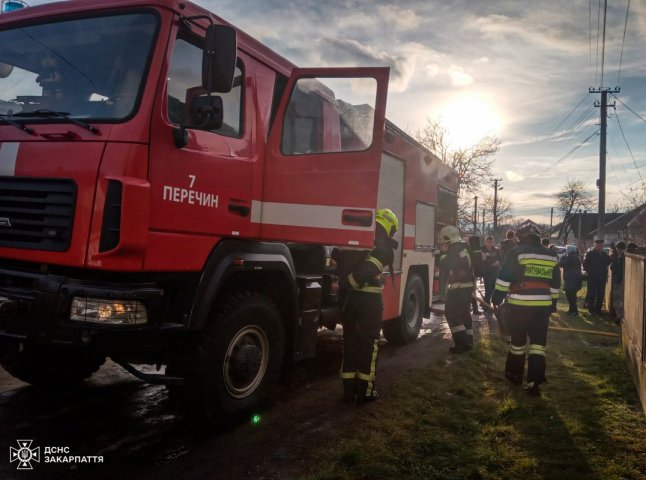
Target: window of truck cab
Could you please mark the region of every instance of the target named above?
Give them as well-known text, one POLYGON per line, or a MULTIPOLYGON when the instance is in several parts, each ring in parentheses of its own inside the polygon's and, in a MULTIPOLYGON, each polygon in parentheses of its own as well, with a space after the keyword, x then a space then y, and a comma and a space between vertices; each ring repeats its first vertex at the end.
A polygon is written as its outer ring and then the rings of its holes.
POLYGON ((299 78, 293 88, 284 114, 281 144, 281 152, 285 155, 294 155, 360 151, 368 150, 372 145, 377 87, 375 78, 333 78, 299 78))
MULTIPOLYGON (((198 96, 205 96, 206 92, 202 86, 202 73, 203 39, 191 32, 186 28, 181 28, 174 45, 167 79, 168 99, 168 118, 171 123, 189 128, 200 128, 193 119, 190 111, 192 99, 198 96)), ((237 138, 242 137, 242 109, 243 103, 242 96, 244 79, 242 61, 238 59, 231 91, 226 93, 215 92, 211 95, 222 97, 223 109, 223 121, 221 127, 210 131, 225 136, 237 138)))
POLYGON ((47 110, 68 113, 71 117, 110 121, 125 121, 135 113, 142 93, 159 27, 158 13, 149 10, 106 15, 78 17, 48 22, 39 19, 37 24, 23 24, 0 31, 0 113, 6 115, 47 110))

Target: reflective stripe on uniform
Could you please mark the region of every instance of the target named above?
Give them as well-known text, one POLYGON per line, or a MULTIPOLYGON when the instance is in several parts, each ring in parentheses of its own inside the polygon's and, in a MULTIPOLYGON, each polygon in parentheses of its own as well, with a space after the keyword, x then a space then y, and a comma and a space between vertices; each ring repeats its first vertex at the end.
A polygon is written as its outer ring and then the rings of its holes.
POLYGON ((547 255, 543 255, 534 253, 527 253, 523 254, 519 254, 517 258, 519 263, 522 264, 529 263, 528 260, 536 260, 535 263, 540 264, 539 261, 544 261, 551 262, 551 264, 556 265, 557 261, 555 257, 547 255))
POLYGON ((376 258, 371 256, 371 257, 368 258, 367 261, 373 264, 377 267, 379 271, 382 271, 383 269, 383 264, 376 258))
POLYGON ((559 289, 550 288, 551 296, 552 299, 559 299, 559 289))
POLYGON ((527 345, 520 346, 516 346, 512 344, 510 347, 510 353, 513 355, 525 355, 527 345))
POLYGON ((462 331, 466 331, 466 327, 463 325, 456 325, 458 326, 451 327, 450 330, 453 333, 461 332, 462 331))
POLYGON ((356 372, 341 372, 340 377, 341 375, 341 379, 352 379, 356 378, 357 375, 356 372))
POLYGON ((524 300, 551 300, 551 295, 539 294, 534 295, 530 294, 524 294, 512 293, 510 296, 511 299, 524 300))
POLYGON ((360 287, 358 283, 355 280, 352 273, 348 276, 348 280, 351 286, 355 289, 360 289, 360 287))
POLYGON ((536 344, 529 344, 528 349, 528 354, 531 355, 536 355, 545 356, 546 348, 545 346, 536 344))
POLYGON ((357 283, 352 274, 347 277, 348 281, 355 291, 359 291, 361 292, 381 294, 384 287, 378 286, 374 286, 366 285, 362 287, 357 283))
POLYGON ((509 291, 510 289, 511 282, 507 282, 503 280, 497 278, 495 286, 495 290, 497 290, 505 293, 509 291))
POLYGON ((510 304, 522 306, 552 306, 552 301, 550 296, 548 300, 522 300, 509 298, 508 303, 510 304))

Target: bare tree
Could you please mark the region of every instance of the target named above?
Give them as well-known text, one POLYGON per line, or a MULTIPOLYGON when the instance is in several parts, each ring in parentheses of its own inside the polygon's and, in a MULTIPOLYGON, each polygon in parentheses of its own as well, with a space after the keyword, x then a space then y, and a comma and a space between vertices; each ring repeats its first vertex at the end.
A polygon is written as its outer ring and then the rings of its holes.
POLYGON ((500 149, 501 140, 497 137, 487 136, 471 147, 452 150, 448 140, 448 132, 439 121, 428 118, 425 127, 415 133, 414 137, 423 145, 456 171, 458 176, 458 192, 459 196, 458 217, 461 226, 473 224, 473 197, 482 191, 483 187, 489 185, 493 177, 494 156, 500 149))
POLYGON ((569 216, 577 210, 584 210, 591 209, 595 204, 592 193, 588 190, 585 183, 580 180, 569 180, 555 196, 557 201, 557 210, 562 214, 564 218, 560 232, 559 237, 567 238, 571 227, 567 221, 569 216))
POLYGON ((646 203, 646 183, 642 183, 642 184, 635 186, 629 188, 621 192, 623 199, 620 204, 626 211, 631 210, 643 205, 646 203))
MULTIPOLYGON (((498 226, 509 222, 513 217, 512 213, 513 209, 513 205, 509 199, 499 194, 497 198, 497 204, 496 208, 497 212, 497 222, 498 226)), ((488 195, 484 198, 484 202, 481 209, 485 207, 485 223, 489 224, 493 224, 494 195, 488 195)), ((480 218, 482 221, 482 216, 480 218)))

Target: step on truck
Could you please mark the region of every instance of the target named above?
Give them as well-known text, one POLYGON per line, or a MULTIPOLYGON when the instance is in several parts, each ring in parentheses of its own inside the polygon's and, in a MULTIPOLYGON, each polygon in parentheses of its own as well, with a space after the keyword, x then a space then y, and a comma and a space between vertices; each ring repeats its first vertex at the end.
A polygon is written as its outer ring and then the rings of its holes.
POLYGON ((400 217, 394 276, 385 281, 383 333, 389 341, 404 343, 415 340, 431 303, 436 222, 455 206, 455 173, 385 118, 388 68, 299 68, 214 14, 184 0, 76 0, 23 9, 0 15, 0 364, 15 377, 38 386, 72 385, 92 375, 108 357, 146 381, 166 384, 189 410, 206 418, 231 418, 259 407, 286 365, 315 355, 317 330, 341 323, 337 271, 331 257, 332 247, 349 256, 362 254, 373 246, 376 210, 387 206, 400 217), (157 374, 143 373, 137 365, 166 366, 157 374))

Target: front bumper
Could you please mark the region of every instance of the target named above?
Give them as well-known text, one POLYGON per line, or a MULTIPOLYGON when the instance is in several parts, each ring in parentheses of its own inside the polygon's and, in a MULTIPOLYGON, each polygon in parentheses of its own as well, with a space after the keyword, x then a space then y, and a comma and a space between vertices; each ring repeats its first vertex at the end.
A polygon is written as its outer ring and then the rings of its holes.
POLYGON ((22 341, 87 346, 102 349, 107 355, 159 351, 161 336, 171 330, 181 330, 185 326, 164 321, 164 290, 153 283, 113 282, 80 279, 65 275, 49 273, 28 268, 6 267, 0 264, 0 337, 11 338, 22 341), (108 325, 69 320, 72 299, 76 297, 86 297, 113 300, 137 301, 144 305, 148 313, 148 322, 140 325, 108 325))

